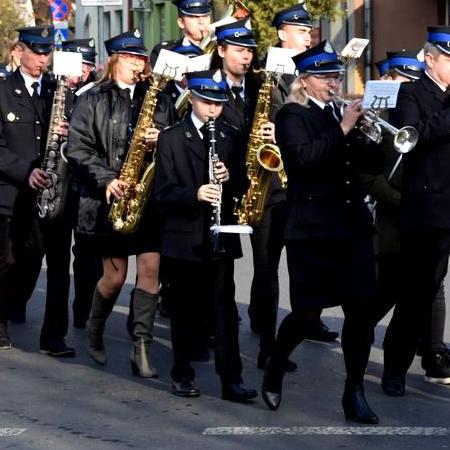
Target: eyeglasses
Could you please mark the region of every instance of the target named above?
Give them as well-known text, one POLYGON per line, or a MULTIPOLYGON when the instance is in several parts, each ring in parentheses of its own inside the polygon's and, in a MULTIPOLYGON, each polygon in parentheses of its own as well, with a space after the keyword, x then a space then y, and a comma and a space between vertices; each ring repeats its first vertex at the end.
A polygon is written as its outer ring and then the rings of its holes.
POLYGON ((343 81, 344 79, 344 75, 342 74, 336 75, 318 74, 314 74, 313 77, 319 80, 324 83, 339 83, 343 81))

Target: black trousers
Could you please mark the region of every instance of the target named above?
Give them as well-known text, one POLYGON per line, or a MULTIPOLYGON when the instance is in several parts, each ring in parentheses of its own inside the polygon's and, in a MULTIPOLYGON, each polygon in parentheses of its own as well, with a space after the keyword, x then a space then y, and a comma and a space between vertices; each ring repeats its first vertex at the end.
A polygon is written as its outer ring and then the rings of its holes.
POLYGON ((15 261, 12 247, 12 240, 10 235, 11 221, 10 216, 0 215, 0 324, 7 325, 8 313, 10 306, 10 297, 9 293, 10 285, 11 270, 15 261))
POLYGON ((447 272, 447 268, 450 251, 450 230, 428 228, 419 230, 403 230, 402 235, 402 246, 404 253, 404 294, 396 305, 392 319, 386 332, 384 343, 385 371, 402 375, 406 373, 412 363, 421 337, 423 341, 424 348, 430 348, 433 304, 436 300, 439 289, 447 272))
MULTIPOLYGON (((404 280, 405 276, 404 271, 405 267, 404 260, 404 255, 400 252, 380 254, 377 258, 377 300, 376 304, 375 321, 377 323, 390 311, 405 294, 404 280)), ((432 303, 430 337, 422 344, 429 344, 431 350, 436 349, 442 349, 444 345, 445 322, 446 316, 446 305, 444 285, 442 281, 439 287, 436 297, 432 303)))
MULTIPOLYGON (((70 285, 70 253, 72 230, 72 220, 70 214, 65 214, 59 219, 50 223, 33 217, 29 224, 23 223, 19 226, 13 227, 13 249, 16 262, 11 271, 10 284, 11 310, 24 311, 27 302, 31 297, 41 270, 42 260, 45 253, 47 266, 47 287, 46 302, 43 325, 41 331, 41 340, 60 339, 67 335, 68 323, 68 300, 70 285)), ((13 223, 20 222, 14 218, 13 223)))
POLYGON ((241 381, 242 363, 240 358, 239 341, 238 313, 234 297, 235 291, 233 279, 234 271, 234 260, 227 258, 205 262, 184 260, 171 258, 165 258, 165 263, 168 270, 166 274, 171 288, 171 324, 173 359, 173 364, 171 375, 176 382, 185 379, 193 380, 196 374, 190 363, 193 352, 197 349, 198 343, 203 338, 204 328, 200 325, 209 309, 207 305, 212 305, 214 313, 216 342, 215 353, 215 365, 216 371, 224 385, 241 381))
POLYGON ((95 251, 92 247, 91 241, 83 236, 75 232, 74 235, 74 243, 72 250, 74 257, 73 264, 74 286, 75 295, 72 306, 73 311, 74 321, 85 322, 89 317, 94 291, 98 281, 101 277, 103 273, 102 259, 95 251))
POLYGON ((260 329, 260 347, 262 352, 269 354, 272 350, 275 339, 277 316, 279 301, 279 284, 278 269, 284 241, 283 237, 286 218, 286 201, 265 209, 261 222, 257 226, 253 226, 253 234, 250 235, 252 248, 254 273, 251 288, 249 309, 257 321, 260 329))

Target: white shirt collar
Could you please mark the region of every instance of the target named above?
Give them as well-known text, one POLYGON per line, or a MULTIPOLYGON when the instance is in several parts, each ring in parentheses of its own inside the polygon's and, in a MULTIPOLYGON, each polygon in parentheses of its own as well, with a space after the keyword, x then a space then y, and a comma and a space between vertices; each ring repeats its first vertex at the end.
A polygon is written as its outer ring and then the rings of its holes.
POLYGON ((333 109, 334 111, 334 106, 332 102, 330 102, 327 104, 307 94, 308 98, 312 101, 323 110, 326 107, 324 106, 330 105, 333 109))
POLYGON ((426 69, 425 73, 443 92, 446 92, 447 88, 447 87, 438 82, 429 74, 427 70, 426 69))
MULTIPOLYGON (((245 79, 244 77, 240 86, 241 88, 242 86, 242 90, 240 93, 241 98, 244 99, 245 99, 245 79)), ((233 86, 237 86, 236 84, 231 81, 231 80, 226 77, 226 81, 230 89, 230 91, 233 86)), ((234 97, 234 92, 233 95, 234 97)))
POLYGON ((31 97, 33 94, 34 89, 33 91, 32 85, 35 81, 39 83, 38 91, 38 95, 41 95, 42 73, 37 79, 32 77, 31 77, 23 72, 21 67, 19 69, 21 74, 24 80, 26 88, 30 95, 31 97))
POLYGON ((122 89, 127 89, 127 87, 130 91, 130 98, 133 99, 134 92, 136 85, 137 84, 127 84, 121 81, 117 80, 116 82, 119 88, 122 89))
POLYGON ((191 119, 199 134, 201 139, 203 139, 203 134, 200 130, 200 129, 204 124, 195 114, 192 110, 191 115, 191 119))

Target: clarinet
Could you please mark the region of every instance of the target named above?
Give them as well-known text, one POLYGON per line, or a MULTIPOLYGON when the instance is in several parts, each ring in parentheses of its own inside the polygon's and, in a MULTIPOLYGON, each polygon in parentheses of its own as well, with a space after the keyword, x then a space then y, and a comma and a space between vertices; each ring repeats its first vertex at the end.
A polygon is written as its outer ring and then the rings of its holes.
MULTIPOLYGON (((222 183, 216 179, 214 172, 216 165, 220 160, 216 151, 216 136, 215 119, 208 119, 207 125, 210 145, 209 148, 209 183, 217 185, 220 191, 220 200, 222 196, 222 183)), ((222 250, 219 244, 219 238, 221 222, 221 201, 212 204, 213 208, 211 222, 212 223, 211 230, 211 235, 214 253, 222 250)))

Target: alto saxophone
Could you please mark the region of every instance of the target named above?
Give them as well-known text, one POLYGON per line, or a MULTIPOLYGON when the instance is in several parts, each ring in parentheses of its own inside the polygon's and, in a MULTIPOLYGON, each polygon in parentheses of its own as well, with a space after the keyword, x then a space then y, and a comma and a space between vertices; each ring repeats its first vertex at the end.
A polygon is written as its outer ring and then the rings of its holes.
POLYGON ((38 214, 40 218, 52 221, 61 216, 64 210, 69 183, 67 178, 68 166, 68 161, 65 155, 65 151, 67 144, 67 138, 57 133, 57 129, 65 116, 65 104, 66 100, 67 84, 64 78, 60 77, 57 82, 57 87, 54 93, 47 141, 41 169, 45 171, 48 177, 48 184, 46 188, 39 191, 37 200, 38 214))
POLYGON ((250 186, 235 208, 235 213, 238 217, 238 224, 256 224, 261 220, 266 202, 271 177, 273 172, 278 172, 279 175, 284 172, 284 168, 279 147, 264 140, 259 133, 261 126, 269 121, 269 115, 272 91, 274 83, 271 74, 265 70, 261 70, 264 80, 259 91, 256 108, 249 140, 247 148, 246 160, 247 176, 250 182, 250 186))
MULTIPOLYGON (((228 6, 226 14, 220 19, 222 20, 233 17, 238 18, 242 18, 250 16, 250 12, 246 5, 240 0, 228 0, 228 6)), ((211 29, 198 46, 203 50, 204 54, 212 54, 215 50, 217 46, 217 42, 215 38, 215 31, 211 29)), ((188 104, 188 89, 185 89, 176 101, 175 106, 178 115, 181 119, 186 113, 188 104)))
POLYGON ((146 130, 154 127, 154 116, 158 102, 157 97, 158 93, 163 89, 167 81, 166 77, 154 75, 154 81, 146 93, 139 115, 138 119, 130 144, 125 161, 121 169, 119 179, 129 184, 124 190, 123 195, 118 199, 114 199, 108 218, 113 223, 113 227, 115 231, 125 234, 133 233, 137 227, 148 199, 150 195, 155 173, 155 168, 154 157, 152 163, 146 163, 145 158, 148 146, 145 138, 146 130))

